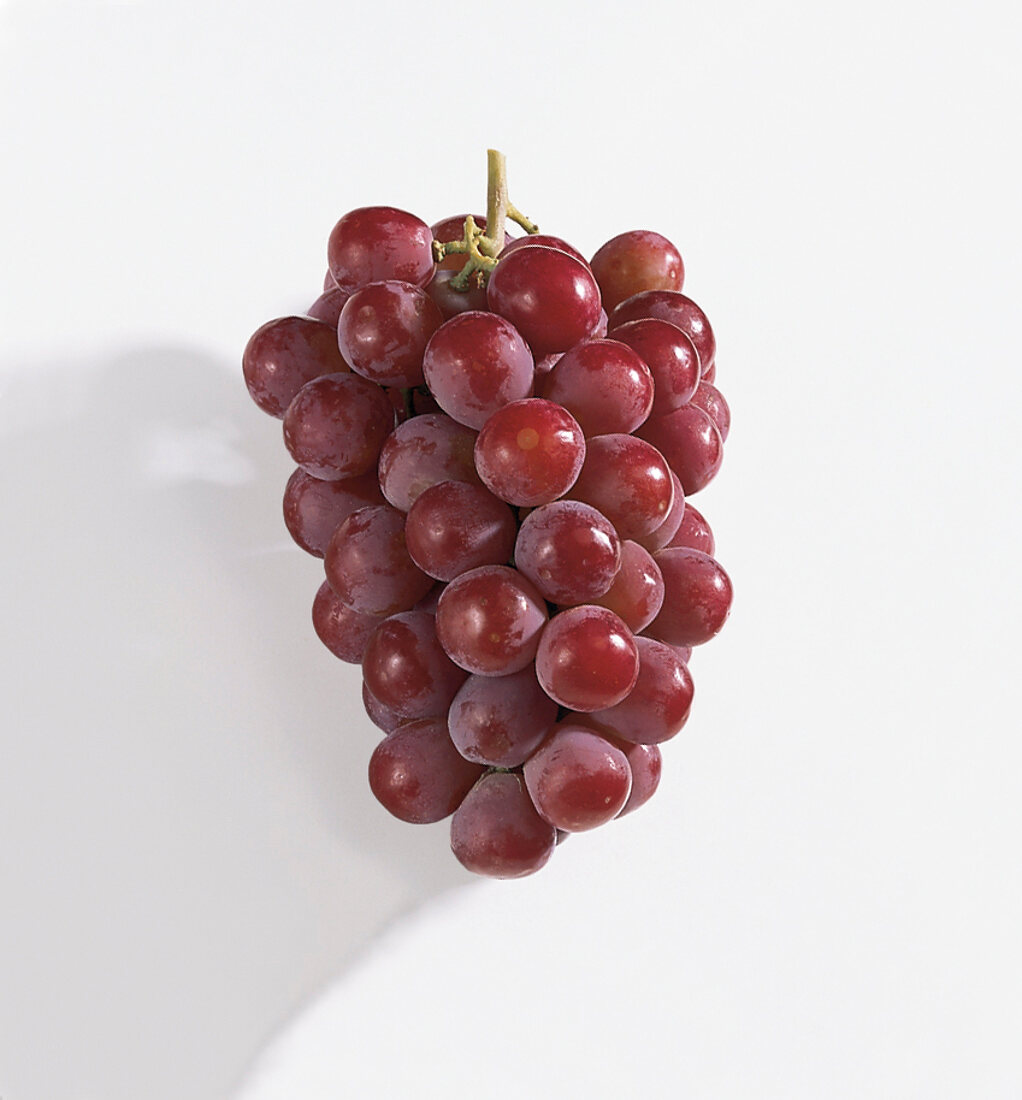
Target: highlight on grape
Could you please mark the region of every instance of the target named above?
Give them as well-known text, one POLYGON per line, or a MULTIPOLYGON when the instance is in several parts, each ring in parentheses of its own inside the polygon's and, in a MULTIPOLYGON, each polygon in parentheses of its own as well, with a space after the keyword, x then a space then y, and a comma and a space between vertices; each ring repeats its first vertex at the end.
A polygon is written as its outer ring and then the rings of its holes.
POLYGON ((717 474, 731 413, 716 383, 716 339, 705 312, 682 291, 686 272, 678 249, 659 232, 625 231, 602 245, 590 259, 559 237, 545 234, 509 201, 504 156, 488 151, 487 214, 446 216, 431 226, 413 214, 383 205, 345 213, 329 234, 324 287, 305 315, 273 319, 255 331, 243 353, 244 382, 259 409, 283 421, 284 442, 296 466, 284 490, 284 521, 297 546, 324 561, 325 578, 312 599, 313 630, 339 660, 361 665, 365 712, 384 735, 367 761, 369 786, 386 811, 411 824, 451 820, 451 850, 466 869, 497 878, 522 877, 543 868, 564 836, 597 827, 638 808, 654 794, 660 781, 663 745, 687 723, 693 699, 691 652, 721 631, 730 611, 733 585, 715 555, 712 528, 689 500, 717 474))

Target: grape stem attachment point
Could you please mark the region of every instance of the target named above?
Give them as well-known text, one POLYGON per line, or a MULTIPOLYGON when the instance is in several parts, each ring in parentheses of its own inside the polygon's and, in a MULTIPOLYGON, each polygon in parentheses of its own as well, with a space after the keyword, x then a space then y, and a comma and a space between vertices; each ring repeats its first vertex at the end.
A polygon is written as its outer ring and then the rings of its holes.
POLYGON ((465 221, 463 239, 455 241, 443 242, 434 240, 432 247, 434 260, 438 263, 449 255, 465 254, 469 258, 461 270, 450 282, 450 288, 466 292, 473 281, 478 288, 484 286, 488 276, 495 266, 505 243, 505 223, 509 218, 529 234, 538 233, 538 227, 509 201, 508 194, 505 155, 491 148, 488 153, 487 215, 487 234, 477 225, 473 216, 469 215, 465 221))

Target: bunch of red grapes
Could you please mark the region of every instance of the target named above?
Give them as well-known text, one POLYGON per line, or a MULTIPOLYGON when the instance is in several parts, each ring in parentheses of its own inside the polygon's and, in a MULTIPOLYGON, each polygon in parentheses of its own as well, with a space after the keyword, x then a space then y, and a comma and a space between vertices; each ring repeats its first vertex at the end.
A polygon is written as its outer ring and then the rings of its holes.
POLYGON ((392 207, 367 207, 345 214, 330 233, 325 290, 305 315, 272 320, 251 336, 242 361, 248 390, 260 409, 283 420, 284 443, 297 465, 284 494, 284 521, 299 547, 324 559, 326 576, 311 610, 315 631, 337 658, 362 665, 364 709, 385 735, 368 762, 370 787, 387 811, 410 823, 451 820, 451 849, 470 871, 507 879, 541 869, 565 834, 591 829, 642 806, 658 788, 661 746, 686 723, 692 702, 691 651, 717 634, 729 613, 732 591, 706 520, 687 500, 717 474, 729 425, 729 408, 715 385, 715 339, 703 310, 682 292, 683 259, 668 239, 649 231, 626 232, 603 245, 589 262, 563 239, 538 234, 507 241, 487 277, 475 272, 465 291, 451 285, 467 257, 434 252, 434 242, 461 237, 465 215, 430 225, 392 207))

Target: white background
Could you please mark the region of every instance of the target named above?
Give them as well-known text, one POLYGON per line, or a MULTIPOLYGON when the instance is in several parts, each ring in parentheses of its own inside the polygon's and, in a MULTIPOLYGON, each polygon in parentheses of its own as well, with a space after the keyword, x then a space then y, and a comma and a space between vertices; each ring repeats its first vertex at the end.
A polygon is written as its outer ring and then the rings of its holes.
POLYGON ((7 1100, 190 1100, 421 1096, 773 1098, 1015 1098, 1022 1094, 1020 599, 1020 14, 1006 3, 521 3, 513 4, 4 4, 0 8, 0 513, 4 530, 0 638, 0 1094, 7 1100), (263 319, 306 307, 319 291, 327 232, 347 208, 389 202, 433 219, 483 206, 487 145, 507 153, 512 199, 542 226, 589 252, 626 228, 654 228, 675 240, 718 335, 719 380, 735 419, 721 476, 699 499, 738 594, 725 633, 693 658, 697 702, 687 729, 666 748, 662 790, 639 814, 563 845, 541 875, 512 884, 474 881, 448 855, 445 825, 416 829, 387 819, 364 787, 374 732, 360 712, 357 674, 323 651, 306 621, 320 566, 289 544, 278 514, 288 467, 276 424, 250 405, 239 375, 240 348, 263 319))

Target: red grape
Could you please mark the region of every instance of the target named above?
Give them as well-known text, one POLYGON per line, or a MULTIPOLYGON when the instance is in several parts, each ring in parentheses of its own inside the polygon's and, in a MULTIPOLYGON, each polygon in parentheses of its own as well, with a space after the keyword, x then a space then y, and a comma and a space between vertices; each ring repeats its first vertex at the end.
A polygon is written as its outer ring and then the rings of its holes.
POLYGON ((331 276, 331 286, 323 292, 309 308, 307 312, 309 316, 331 326, 336 331, 339 316, 344 304, 350 296, 350 292, 342 290, 334 284, 331 276))
POLYGON ((521 774, 497 771, 484 774, 468 793, 454 814, 451 824, 451 848, 458 861, 472 872, 502 879, 517 878, 536 872, 547 863, 556 845, 556 829, 539 816, 530 798, 521 774))
POLYGON ((618 235, 604 244, 592 258, 591 267, 600 287, 605 308, 609 311, 621 302, 639 292, 653 290, 665 290, 680 291, 684 281, 684 267, 680 253, 668 239, 653 231, 635 230, 618 235))
POLYGON ((370 720, 380 729, 388 733, 409 720, 388 709, 376 699, 363 680, 362 691, 363 706, 370 720))
POLYGON ((408 283, 390 280, 370 284, 355 291, 342 308, 337 328, 339 348, 354 372, 382 385, 410 388, 424 383, 422 363, 426 344, 444 320, 439 308, 425 291, 408 283))
MULTIPOLYGON (((463 240, 465 221, 469 215, 462 214, 447 217, 435 223, 429 228, 434 240, 444 243, 463 240)), ((467 260, 466 254, 452 253, 444 258, 438 265, 438 271, 449 270, 456 274, 463 267, 467 260)), ((484 215, 473 215, 476 226, 485 233, 487 223, 484 215)))
POLYGON ((425 489, 440 482, 454 480, 481 485, 472 457, 477 433, 441 413, 428 413, 413 417, 396 427, 384 443, 379 458, 379 480, 383 494, 392 505, 406 512, 425 489))
POLYGON ((639 654, 639 674, 633 689, 625 699, 612 707, 593 712, 591 718, 624 740, 641 744, 659 744, 675 736, 688 719, 693 697, 693 684, 686 665, 674 648, 651 638, 641 637, 635 639, 639 654))
POLYGON ((660 613, 645 631, 649 636, 676 646, 692 646, 704 643, 716 635, 723 626, 730 612, 732 589, 730 578, 716 560, 701 551, 685 547, 663 549, 654 556, 665 580, 665 600, 660 613))
POLYGON ((529 794, 540 815, 554 826, 568 832, 584 831, 603 824, 617 816, 627 802, 632 782, 631 771, 626 757, 622 750, 588 727, 568 720, 556 727, 544 743, 525 763, 523 773, 529 794))
POLYGON ((565 351, 590 333, 599 320, 601 307, 599 289, 587 265, 564 252, 540 246, 517 249, 499 261, 489 278, 487 293, 490 308, 513 323, 538 357, 557 351, 565 351))
POLYGON ((394 279, 423 287, 433 276, 432 235, 428 226, 422 220, 407 212, 388 206, 374 206, 356 209, 344 215, 331 231, 328 246, 329 267, 339 287, 350 292, 370 283, 394 279))
POLYGON ((547 600, 557 603, 578 603, 591 602, 608 591, 620 565, 621 555, 620 541, 612 524, 594 508, 578 501, 555 501, 535 509, 523 521, 514 546, 514 557, 517 568, 532 581, 547 600))
POLYGON ((601 596, 591 601, 609 609, 619 616, 633 633, 637 634, 648 626, 659 612, 664 601, 664 584, 661 572, 651 554, 636 541, 626 540, 621 545, 621 565, 610 588, 601 596))
POLYGON ((650 799, 658 788, 662 770, 662 756, 658 745, 631 744, 627 742, 621 742, 617 745, 624 753, 628 761, 632 777, 632 787, 627 801, 617 817, 622 817, 638 808, 650 799))
POLYGON ((293 316, 276 319, 261 326, 248 341, 242 358, 243 373, 250 395, 258 407, 274 417, 282 418, 291 402, 302 387, 319 376, 345 372, 349 370, 338 348, 335 328, 308 317, 293 316))
POLYGON ((691 400, 691 404, 701 409, 707 414, 719 431, 722 441, 726 441, 730 426, 730 409, 721 392, 713 385, 704 379, 700 384, 691 400))
POLYGON ((381 621, 379 617, 365 615, 352 609, 342 602, 333 591, 328 582, 324 581, 318 589, 312 608, 312 618, 315 631, 322 642, 335 656, 346 662, 356 664, 361 663, 369 638, 381 621))
POLYGON ((586 455, 586 445, 581 428, 571 415, 560 405, 538 398, 515 401, 501 408, 489 418, 480 432, 475 445, 475 464, 482 482, 499 498, 517 506, 534 506, 551 502, 566 493, 576 481, 586 455))
POLYGON ((704 517, 693 505, 687 502, 681 525, 673 537, 666 545, 671 548, 676 547, 690 547, 701 551, 712 557, 715 550, 715 543, 713 533, 704 517))
POLYGON ((543 377, 539 396, 563 405, 575 418, 587 437, 612 433, 630 433, 648 417, 654 403, 654 379, 646 365, 634 350, 615 340, 590 339, 577 344, 559 358, 551 371, 543 377))
POLYGON ((634 436, 615 433, 588 439, 584 465, 571 492, 571 497, 588 503, 604 514, 614 525, 622 539, 636 539, 653 531, 665 521, 673 504, 674 491, 671 473, 666 460, 652 445, 634 436))
POLYGON ((412 610, 392 616, 379 623, 367 642, 362 662, 364 681, 375 698, 391 711, 410 719, 444 715, 467 674, 451 662, 443 650, 436 636, 434 616, 425 611, 412 610))
POLYGON ((293 458, 308 474, 326 480, 343 480, 364 474, 376 465, 383 442, 394 425, 394 412, 384 391, 378 386, 359 376, 348 373, 325 375, 306 384, 289 404, 283 423, 285 445, 293 458))
POLYGON ((495 767, 512 768, 522 764, 542 741, 557 718, 558 705, 541 689, 531 664, 518 672, 502 677, 471 676, 464 682, 450 707, 448 725, 451 738, 460 752, 468 759, 495 767))
POLYGON ((668 544, 680 526, 687 506, 683 487, 677 475, 671 470, 671 478, 674 490, 673 501, 670 510, 663 522, 653 531, 645 535, 637 536, 636 541, 646 549, 652 553, 668 544))
POLYGON ((457 315, 439 327, 426 347, 423 364, 426 382, 438 403, 453 419, 472 428, 479 429, 495 411, 532 393, 534 358, 522 337, 510 322, 492 313, 469 311, 457 315))
POLYGON ((500 255, 502 260, 514 251, 526 247, 548 247, 568 254, 588 268, 589 264, 585 257, 572 246, 562 239, 558 237, 546 234, 531 234, 512 241, 506 244, 500 255))
POLYGON ((411 608, 432 588, 433 580, 416 566, 408 554, 405 543, 403 514, 389 506, 368 506, 352 513, 333 534, 325 555, 326 576, 332 588, 345 603, 364 614, 385 617, 411 608))
POLYGON ((333 532, 353 510, 373 504, 383 504, 384 500, 374 471, 350 479, 327 481, 313 477, 299 467, 289 478, 283 498, 283 513, 286 526, 296 543, 310 554, 322 558, 333 532))
MULTIPOLYGON (((449 320, 460 313, 470 311, 486 311, 488 307, 485 288, 471 282, 468 288, 463 291, 455 289, 450 286, 451 281, 459 272, 441 269, 425 288, 427 293, 439 308, 444 319, 449 320)), ((465 261, 463 256, 458 256, 459 265, 463 265, 465 261)), ((441 266, 442 268, 452 257, 448 257, 441 266)))
POLYGON ((403 821, 418 824, 434 823, 452 815, 483 772, 483 767, 466 760, 456 750, 447 733, 444 718, 425 718, 403 724, 388 734, 376 747, 369 762, 369 783, 374 795, 389 812, 403 821))
POLYGON ((513 553, 516 535, 516 520, 511 508, 482 486, 447 480, 432 486, 421 493, 412 505, 407 515, 405 530, 406 541, 410 557, 423 571, 440 580, 448 581, 477 566, 508 563, 513 553))
POLYGON ((562 610, 552 618, 542 633, 536 655, 536 669, 539 682, 550 697, 566 708, 582 712, 601 710, 614 705, 626 697, 636 683, 639 667, 638 651, 634 637, 621 618, 607 608, 594 605, 582 605, 562 610))
POLYGON ((723 442, 719 432, 708 415, 701 409, 690 403, 663 416, 650 417, 638 430, 637 434, 660 451, 680 480, 686 496, 693 495, 710 482, 719 470, 723 457, 723 442))
POLYGON ((446 652, 456 664, 470 672, 490 676, 502 676, 524 669, 534 659, 548 615, 545 602, 532 583, 514 568, 493 565, 479 567, 463 574, 448 584, 439 600, 436 619, 437 634, 446 652))
POLYGON ((661 415, 688 403, 696 392, 700 378, 700 360, 692 340, 682 331, 667 321, 654 318, 647 318, 622 324, 614 329, 613 339, 626 344, 634 350, 648 367, 654 383, 654 399, 650 415, 661 415))
POLYGON ((705 313, 692 299, 676 291, 664 290, 650 290, 631 296, 614 308, 609 319, 609 329, 612 331, 626 322, 649 317, 663 319, 675 325, 690 337, 698 353, 703 375, 713 365, 716 348, 714 334, 705 313))

